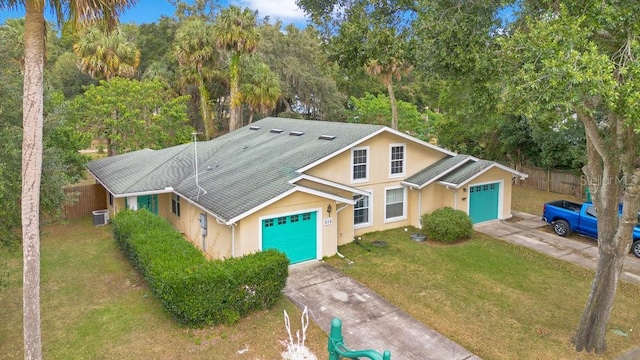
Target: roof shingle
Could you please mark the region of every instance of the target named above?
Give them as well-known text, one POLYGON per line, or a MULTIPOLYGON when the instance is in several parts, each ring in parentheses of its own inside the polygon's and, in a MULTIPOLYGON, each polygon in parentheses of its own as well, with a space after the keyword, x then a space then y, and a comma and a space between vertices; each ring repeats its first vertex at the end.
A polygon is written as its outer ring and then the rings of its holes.
POLYGON ((234 218, 294 188, 288 181, 298 176, 297 170, 339 151, 384 128, 380 126, 278 118, 266 118, 213 140, 197 143, 198 161, 198 185, 194 173, 194 144, 184 144, 160 150, 142 150, 107 158, 92 161, 87 167, 115 196, 162 190, 170 186, 177 193, 200 205, 226 221, 234 218), (320 135, 334 135, 334 140, 319 140, 320 135), (291 131, 304 132, 299 136, 289 135, 291 131), (281 133, 271 132, 271 129, 283 129, 281 133))

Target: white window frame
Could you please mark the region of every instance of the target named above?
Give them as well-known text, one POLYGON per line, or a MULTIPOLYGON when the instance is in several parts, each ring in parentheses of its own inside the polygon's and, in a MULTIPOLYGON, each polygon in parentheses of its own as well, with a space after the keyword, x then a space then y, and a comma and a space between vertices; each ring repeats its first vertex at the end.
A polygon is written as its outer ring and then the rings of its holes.
POLYGON ((399 221, 407 219, 407 192, 406 188, 401 186, 399 187, 388 187, 384 189, 384 222, 387 223, 399 221), (403 211, 402 215, 390 218, 388 218, 387 213, 387 192, 393 190, 397 190, 402 188, 403 198, 402 211, 403 211))
MULTIPOLYGON (((354 229, 358 229, 372 226, 373 224, 373 192, 370 190, 365 190, 372 194, 367 196, 369 201, 368 202, 368 217, 367 222, 358 224, 355 224, 355 208, 356 204, 354 204, 354 211, 353 215, 354 219, 354 229)), ((365 195, 360 195, 355 198, 359 198, 365 195)))
POLYGON ((389 145, 389 178, 395 178, 404 177, 406 172, 406 143, 393 143, 389 145), (402 172, 397 174, 392 173, 393 167, 393 162, 399 160, 397 159, 395 160, 392 158, 393 154, 392 152, 394 147, 401 147, 403 152, 402 153, 402 159, 400 160, 402 163, 402 172))
MULTIPOLYGON (((351 152, 350 173, 351 183, 361 183, 369 181, 370 161, 370 148, 367 146, 363 147, 356 147, 352 148, 351 152), (355 158, 354 157, 355 151, 365 150, 366 152, 365 172, 366 174, 365 178, 354 179, 354 168, 356 165, 354 162, 355 158)), ((361 163, 357 165, 362 165, 361 163)))
POLYGON ((179 218, 181 215, 180 196, 174 193, 172 193, 171 196, 171 213, 179 218), (174 213, 174 202, 175 204, 175 209, 176 211, 174 213))

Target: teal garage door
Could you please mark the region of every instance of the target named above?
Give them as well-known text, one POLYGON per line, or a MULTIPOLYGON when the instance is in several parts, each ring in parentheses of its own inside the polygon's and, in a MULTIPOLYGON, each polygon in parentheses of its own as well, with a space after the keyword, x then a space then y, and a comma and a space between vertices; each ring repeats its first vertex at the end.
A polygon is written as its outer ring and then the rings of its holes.
POLYGON ((490 184, 485 184, 470 187, 470 195, 469 214, 473 224, 485 221, 497 219, 498 218, 499 198, 499 183, 494 183, 490 184))
POLYGON ((267 219, 262 220, 262 249, 276 249, 285 253, 292 264, 309 260, 316 259, 317 239, 317 233, 316 212, 308 212, 304 213, 267 219))

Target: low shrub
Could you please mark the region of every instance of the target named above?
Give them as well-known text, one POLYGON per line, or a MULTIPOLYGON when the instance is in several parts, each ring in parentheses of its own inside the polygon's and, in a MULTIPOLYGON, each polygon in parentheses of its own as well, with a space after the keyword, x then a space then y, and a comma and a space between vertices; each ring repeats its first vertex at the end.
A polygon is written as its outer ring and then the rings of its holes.
POLYGON ((119 247, 145 279, 148 283, 153 293, 160 301, 165 309, 180 323, 192 326, 235 323, 242 317, 255 310, 271 308, 281 296, 281 292, 286 284, 289 261, 285 255, 275 250, 269 250, 237 258, 210 261, 165 220, 145 210, 120 212, 112 220, 114 237, 119 247))
POLYGON ((438 209, 429 214, 422 215, 421 220, 422 229, 429 239, 446 243, 451 243, 470 236, 473 231, 473 225, 469 216, 463 211, 459 210, 455 210, 449 207, 438 209))

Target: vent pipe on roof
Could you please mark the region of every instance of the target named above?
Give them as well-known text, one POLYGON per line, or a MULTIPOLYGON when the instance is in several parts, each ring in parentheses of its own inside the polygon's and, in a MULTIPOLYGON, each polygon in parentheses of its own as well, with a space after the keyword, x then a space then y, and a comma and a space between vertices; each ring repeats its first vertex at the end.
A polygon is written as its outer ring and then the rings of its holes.
POLYGON ((194 173, 195 181, 197 189, 197 192, 195 196, 196 200, 198 199, 201 194, 201 190, 202 191, 202 195, 206 194, 206 190, 199 186, 198 169, 198 162, 197 141, 197 136, 201 133, 193 132, 191 135, 193 136, 194 150, 194 173))
POLYGON ((329 135, 323 135, 325 134, 318 136, 318 139, 323 140, 327 140, 331 141, 335 139, 336 137, 337 136, 329 135))

